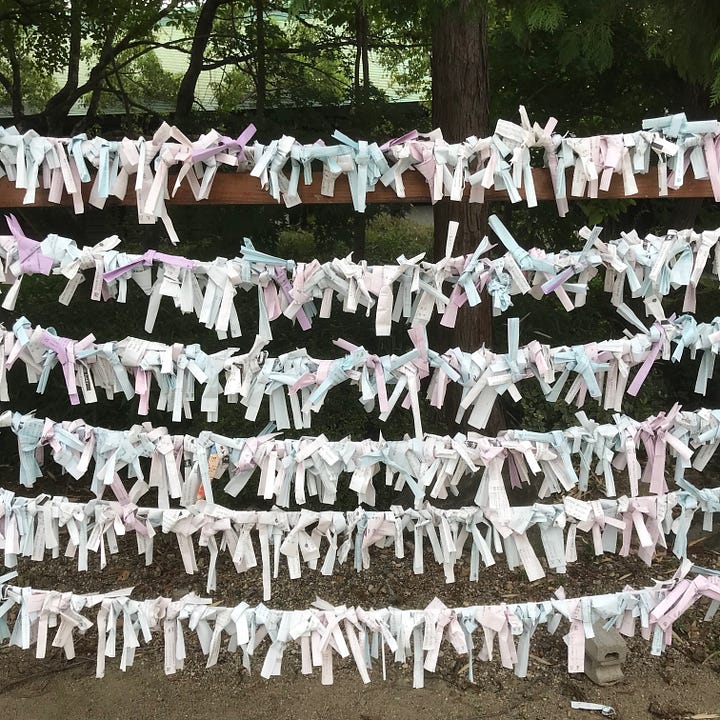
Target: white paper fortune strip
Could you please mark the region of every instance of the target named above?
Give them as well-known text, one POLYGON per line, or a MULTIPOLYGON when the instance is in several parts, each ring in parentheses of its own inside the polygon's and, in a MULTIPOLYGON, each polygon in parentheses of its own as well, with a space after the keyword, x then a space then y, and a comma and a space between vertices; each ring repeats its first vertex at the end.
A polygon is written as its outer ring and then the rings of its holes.
MULTIPOLYGON (((423 688, 425 671, 434 672, 442 645, 448 640, 458 654, 467 654, 471 682, 475 657, 485 662, 493 658, 496 643, 502 665, 524 678, 528 670, 530 641, 535 630, 542 624, 553 634, 562 622, 567 620, 568 672, 583 672, 585 639, 594 637, 593 624, 600 620, 631 637, 639 621, 640 634, 651 643, 651 654, 659 656, 672 639, 673 623, 703 596, 712 601, 704 619, 711 620, 720 604, 720 578, 700 575, 691 580, 680 576, 691 567, 687 562, 672 581, 657 583, 655 587, 567 599, 560 588, 552 599, 540 602, 448 608, 437 597, 423 610, 402 610, 395 608, 372 610, 317 601, 307 610, 272 610, 263 604, 253 607, 244 602, 232 607, 212 604, 210 599, 191 594, 174 601, 165 597, 141 601, 130 598, 132 588, 106 593, 81 595, 2 584, 0 591, 0 639, 25 650, 35 647, 36 657, 45 658, 51 628, 57 627, 50 646, 62 648, 68 658, 74 657, 74 634, 98 626, 96 677, 104 677, 106 657, 114 657, 121 642, 120 669, 124 671, 133 664, 136 648, 151 641, 154 633, 164 635, 164 668, 167 675, 183 669, 186 656, 185 632, 195 632, 209 668, 216 664, 226 634, 228 652, 243 651, 243 664, 249 671, 251 658, 258 658, 265 637, 269 642, 260 673, 264 678, 281 675, 284 650, 291 641, 299 644, 304 675, 320 667, 322 684, 333 684, 333 657, 352 657, 363 682, 369 683, 373 660, 381 662, 383 680, 386 676, 386 651, 392 654, 395 662, 413 662, 413 688, 423 688)), ((13 574, 1 578, 6 584, 13 574)))

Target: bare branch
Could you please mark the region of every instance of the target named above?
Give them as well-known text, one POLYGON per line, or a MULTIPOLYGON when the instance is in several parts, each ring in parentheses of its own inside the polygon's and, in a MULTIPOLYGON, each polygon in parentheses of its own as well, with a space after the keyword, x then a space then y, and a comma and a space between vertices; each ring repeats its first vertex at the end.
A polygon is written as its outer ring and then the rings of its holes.
POLYGON ((131 115, 129 108, 135 108, 154 117, 159 117, 159 113, 155 110, 139 102, 123 91, 108 85, 106 91, 122 100, 125 106, 127 115, 131 115))

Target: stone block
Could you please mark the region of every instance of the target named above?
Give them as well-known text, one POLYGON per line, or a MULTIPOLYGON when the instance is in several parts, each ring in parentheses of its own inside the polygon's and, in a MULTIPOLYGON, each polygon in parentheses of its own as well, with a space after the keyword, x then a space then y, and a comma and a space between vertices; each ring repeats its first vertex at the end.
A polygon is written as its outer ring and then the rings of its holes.
POLYGON ((594 682, 599 685, 612 685, 623 679, 622 664, 625 660, 627 655, 627 646, 625 640, 614 627, 608 631, 603 628, 603 622, 599 622, 592 626, 596 637, 586 639, 585 650, 585 674, 594 682))

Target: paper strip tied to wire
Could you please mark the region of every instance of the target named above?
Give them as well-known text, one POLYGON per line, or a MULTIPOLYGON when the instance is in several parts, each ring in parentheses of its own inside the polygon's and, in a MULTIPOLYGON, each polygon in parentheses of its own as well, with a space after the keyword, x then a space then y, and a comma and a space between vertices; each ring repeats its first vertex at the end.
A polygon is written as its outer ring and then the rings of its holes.
POLYGON ((465 483, 473 482, 479 494, 495 501, 494 509, 508 503, 501 477, 508 473, 511 487, 518 488, 536 478, 540 484, 537 491, 540 499, 577 488, 587 492, 591 471, 604 480, 605 496, 616 497, 618 471, 627 477, 623 493, 636 498, 642 482, 653 495, 667 493, 666 468, 668 458, 674 459, 673 481, 681 488, 687 469, 704 470, 720 444, 720 410, 681 411, 678 405, 670 411, 639 421, 617 414, 614 423, 600 425, 578 412, 579 426, 548 432, 505 430, 494 439, 472 432, 450 436, 426 435, 421 439, 406 437, 402 440, 330 440, 325 436, 284 439, 270 434, 247 438, 231 438, 204 430, 199 436, 169 434, 165 428, 142 424, 123 431, 91 426, 81 420, 59 422, 7 411, 0 418, 18 436, 19 482, 29 488, 41 477, 47 453, 73 479, 90 478, 92 492, 100 499, 108 486, 122 493, 121 470, 134 483, 129 492, 136 502, 151 488, 157 488, 159 507, 168 508, 172 499, 191 506, 200 491, 212 503, 214 479, 228 478, 223 491, 235 496, 258 474, 257 495, 286 508, 293 502, 303 506, 309 497, 333 505, 345 473, 349 489, 357 494, 358 503, 375 505, 376 483, 382 482, 399 492, 408 486, 417 504, 458 494, 465 483))
POLYGON ((210 421, 217 421, 220 394, 231 403, 239 402, 246 408, 245 418, 254 422, 266 397, 271 418, 278 428, 310 429, 312 413, 319 412, 332 388, 347 382, 359 388, 359 401, 367 412, 377 409, 382 422, 388 418, 398 404, 412 412, 415 436, 423 437, 420 410, 420 382, 430 376, 426 395, 433 407, 443 407, 449 382, 460 384, 463 390, 456 421, 461 422, 468 411, 467 423, 478 429, 485 427, 498 397, 506 393, 515 401, 522 399, 517 383, 534 378, 548 402, 561 399, 582 407, 589 395, 608 409, 621 410, 624 393, 636 396, 657 360, 681 361, 686 348, 692 358, 701 353, 695 392, 705 394, 720 345, 720 318, 701 324, 688 314, 656 322, 648 329, 635 316, 627 315, 642 331, 622 338, 571 346, 552 347, 534 340, 522 348, 519 344, 519 319, 508 320, 508 353, 497 354, 484 347, 470 353, 455 347, 442 355, 429 348, 424 327, 408 331, 414 348, 406 353, 378 356, 343 339, 333 342, 348 354, 336 359, 314 359, 303 348, 272 358, 263 348, 267 342, 258 337, 247 354, 231 347, 208 356, 199 345, 166 344, 130 337, 123 340, 98 343, 92 333, 79 341, 58 336, 54 330, 32 325, 24 316, 16 321, 11 331, 0 326, 0 400, 9 400, 6 373, 18 360, 25 365, 28 380, 43 394, 54 366, 60 364, 71 404, 96 402, 98 386, 111 398, 120 391, 129 400, 139 395, 138 414, 148 414, 152 379, 159 387, 157 410, 172 412, 173 423, 192 416, 191 402, 195 399, 198 385, 202 387, 201 409, 210 421), (638 367, 631 382, 629 373, 638 367))
POLYGON ((479 305, 484 289, 490 294, 495 316, 509 310, 514 294, 529 294, 538 299, 554 293, 567 311, 585 305, 589 281, 602 269, 606 275, 604 287, 622 316, 630 312, 623 298, 626 282, 632 297, 643 297, 648 315, 663 321, 662 299, 674 288, 686 287, 683 311, 695 312, 697 286, 714 251, 713 274, 720 278, 719 230, 695 233, 691 230, 669 231, 666 235, 639 237, 636 232, 622 233, 621 238, 605 242, 600 240, 600 228, 582 228, 578 234, 586 241, 582 251, 547 253, 539 248, 522 249, 496 216, 491 216, 490 225, 508 251, 495 260, 486 256, 492 246, 486 237, 473 254, 451 258, 457 223, 450 223, 447 256, 435 264, 423 260, 424 254, 411 258, 399 257, 396 264, 373 266, 347 258, 300 263, 259 252, 247 238, 239 257, 207 262, 150 250, 141 255, 117 251, 120 240, 114 235, 91 247, 79 248, 73 240, 52 234, 39 242, 26 237, 13 216, 7 218, 10 235, 0 237, 0 255, 6 262, 0 282, 11 285, 1 307, 13 311, 24 275, 53 273, 68 278, 59 302, 68 305, 85 279, 84 271, 93 271, 90 299, 126 301, 130 279, 149 297, 144 330, 152 333, 162 298, 167 298, 184 314, 194 313, 200 323, 215 330, 221 338, 241 336, 242 332, 234 300, 239 290, 258 294, 258 332, 264 339, 272 339, 271 323, 283 315, 308 330, 314 317, 329 318, 335 296, 347 313, 375 311, 375 331, 378 336, 390 335, 392 323, 404 319, 413 327, 425 327, 435 312, 441 314, 441 325, 454 328, 459 307, 479 305))
POLYGON ((92 500, 84 504, 56 496, 20 497, 7 490, 0 490, 0 550, 4 551, 5 567, 14 568, 20 556, 42 563, 49 552, 56 559, 64 550, 64 557, 77 557, 78 571, 88 570, 90 552, 98 555, 101 570, 108 564, 108 554, 118 553, 118 536, 135 533, 138 552, 149 566, 153 562, 154 538, 158 533, 174 535, 187 574, 198 572, 196 551, 208 550, 207 593, 216 590, 216 570, 219 553, 227 552, 238 574, 262 566, 263 600, 271 599, 271 578, 277 578, 281 561, 286 562, 290 579, 300 579, 303 565, 331 576, 337 567, 351 561, 358 572, 370 568, 372 547, 394 548, 395 558, 405 559, 406 544, 411 544, 413 573, 424 573, 426 548, 443 569, 446 582, 454 582, 457 562, 469 554, 469 581, 478 582, 481 568, 495 565, 497 556, 503 554, 511 571, 522 567, 531 582, 545 577, 545 568, 564 574, 568 565, 577 561, 576 538, 578 531, 590 535, 595 554, 616 553, 627 557, 637 542, 637 555, 649 566, 658 548, 667 549, 666 536, 674 533, 673 553, 680 558, 686 557, 689 530, 697 513, 704 513, 703 530, 711 531, 714 512, 720 512, 720 489, 701 491, 686 483, 687 489, 659 496, 586 502, 566 495, 561 504, 496 507, 486 499, 485 504, 457 509, 439 509, 427 504, 415 510, 395 506, 388 511, 337 511, 232 510, 202 501, 183 509, 138 508, 132 497, 119 492, 119 501, 92 500), (543 547, 545 567, 535 552, 543 547))
POLYGON ((355 210, 365 212, 367 197, 379 183, 393 189, 399 198, 405 197, 404 172, 418 171, 426 181, 432 204, 444 197, 459 201, 469 192, 469 202, 484 202, 486 189, 505 190, 511 203, 520 202, 523 188, 528 206, 537 206, 531 162, 532 148, 542 148, 560 216, 568 212, 568 196, 594 198, 608 189, 613 175, 621 175, 625 196, 638 194, 634 175, 649 173, 652 157, 656 159, 659 197, 681 187, 690 166, 696 179, 709 179, 716 201, 720 199, 720 124, 715 120, 689 122, 684 114, 644 120, 640 131, 578 138, 556 131, 557 119, 550 117, 544 126, 530 121, 524 107, 520 105, 520 124, 498 119, 494 134, 483 139, 473 135, 460 142, 447 143, 440 129, 422 135, 415 130, 385 143, 355 140, 336 130, 330 146, 321 140, 303 145, 287 134, 266 144, 249 144, 257 129, 251 124, 235 139, 213 130, 192 141, 177 128, 163 123, 151 137, 113 141, 79 135, 69 138, 44 137, 32 130, 21 133, 14 127, 0 129, 0 170, 17 188, 25 190, 23 204, 34 204, 38 188, 42 188, 50 202, 60 202, 64 191, 72 197, 75 213, 84 212, 83 184, 93 182, 88 203, 101 209, 111 195, 122 200, 130 189, 135 191, 139 223, 154 223, 161 218, 172 242, 179 241, 164 202, 186 181, 197 202, 209 197, 218 169, 222 166, 251 173, 276 201, 291 207, 300 203, 299 184, 311 185, 314 166, 323 168, 321 195, 333 197, 337 177, 346 176, 355 210), (569 188, 565 172, 573 169, 569 188))
POLYGON ((641 636, 651 642, 651 654, 658 655, 672 642, 673 624, 702 597, 712 601, 704 619, 711 620, 720 604, 720 577, 698 576, 691 580, 681 577, 639 590, 628 588, 616 593, 568 599, 560 588, 554 598, 541 602, 449 608, 436 597, 424 610, 381 609, 368 611, 359 606, 333 605, 319 599, 306 610, 276 610, 261 604, 253 607, 244 602, 232 607, 217 605, 192 593, 177 600, 162 597, 140 601, 130 598, 132 588, 112 592, 81 595, 8 585, 13 574, 2 577, 0 613, 0 639, 27 651, 34 647, 37 658, 45 658, 48 646, 61 648, 69 659, 75 657, 74 638, 95 626, 98 634, 96 677, 104 677, 107 658, 120 656, 121 671, 132 666, 137 648, 161 634, 164 640, 164 670, 169 676, 184 668, 187 633, 196 634, 208 668, 215 665, 223 648, 232 653, 242 651, 244 666, 249 672, 253 658, 258 662, 264 645, 266 650, 260 673, 265 678, 281 675, 284 653, 289 643, 299 644, 302 674, 311 674, 319 667, 322 684, 332 684, 334 658, 352 658, 363 682, 369 682, 373 664, 381 664, 383 680, 389 654, 396 663, 413 662, 413 688, 423 688, 425 672, 435 672, 441 649, 449 642, 458 654, 467 656, 469 680, 474 681, 474 662, 491 660, 497 651, 502 665, 521 677, 528 675, 531 637, 541 624, 553 635, 562 623, 569 623, 564 639, 568 647, 568 672, 584 672, 585 640, 594 636, 593 624, 599 621, 631 637, 639 626, 641 636))

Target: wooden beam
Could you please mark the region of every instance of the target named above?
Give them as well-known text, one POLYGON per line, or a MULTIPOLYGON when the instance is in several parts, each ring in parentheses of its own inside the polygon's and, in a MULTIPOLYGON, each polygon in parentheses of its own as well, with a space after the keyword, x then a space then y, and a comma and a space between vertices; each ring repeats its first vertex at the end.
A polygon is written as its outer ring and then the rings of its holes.
MULTIPOLYGON (((271 204, 276 202, 261 186, 258 179, 246 173, 231 173, 221 172, 215 177, 209 199, 200 202, 206 204, 221 205, 244 204, 271 204)), ((430 202, 427 184, 418 172, 408 171, 402 176, 405 187, 405 198, 398 198, 394 190, 378 182, 374 191, 367 193, 367 203, 405 203, 426 204, 430 202)), ((336 181, 334 198, 321 195, 321 172, 313 174, 313 182, 310 186, 300 185, 299 194, 304 204, 348 204, 352 202, 347 177, 341 177, 336 181)), ((609 191, 598 191, 598 199, 643 198, 659 198, 656 169, 647 174, 635 176, 638 192, 631 196, 625 196, 621 175, 613 174, 609 191)), ((681 188, 669 191, 667 198, 713 197, 713 192, 709 180, 696 180, 687 174, 681 188)), ((23 207, 24 190, 16 188, 4 177, 0 182, 0 208, 23 207)), ((533 169, 533 175, 538 201, 549 201, 555 199, 549 173, 542 169, 533 169)), ((187 183, 183 183, 174 197, 167 201, 167 205, 191 205, 196 203, 187 183)), ((130 188, 124 199, 108 198, 107 205, 135 205, 135 194, 130 188)), ((487 190, 485 196, 488 201, 508 201, 506 191, 487 190)), ((39 188, 36 193, 34 206, 52 206, 47 200, 47 191, 39 188)), ((60 206, 72 206, 72 200, 67 194, 63 194, 60 206)), ((84 183, 83 193, 86 203, 89 196, 91 183, 84 183)), ((571 188, 572 172, 568 170, 566 188, 571 188)), ((520 189, 520 193, 524 200, 524 190, 520 189)))

